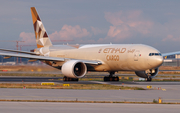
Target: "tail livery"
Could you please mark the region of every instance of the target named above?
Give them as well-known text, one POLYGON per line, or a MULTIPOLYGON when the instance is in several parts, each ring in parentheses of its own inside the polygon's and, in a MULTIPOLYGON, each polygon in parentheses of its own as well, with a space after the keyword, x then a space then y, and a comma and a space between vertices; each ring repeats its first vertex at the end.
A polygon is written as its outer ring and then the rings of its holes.
POLYGON ((35 8, 36 7, 31 7, 31 11, 33 23, 35 35, 36 38, 37 48, 46 47, 52 46, 51 40, 50 40, 44 27, 42 22, 41 21, 39 16, 35 8))

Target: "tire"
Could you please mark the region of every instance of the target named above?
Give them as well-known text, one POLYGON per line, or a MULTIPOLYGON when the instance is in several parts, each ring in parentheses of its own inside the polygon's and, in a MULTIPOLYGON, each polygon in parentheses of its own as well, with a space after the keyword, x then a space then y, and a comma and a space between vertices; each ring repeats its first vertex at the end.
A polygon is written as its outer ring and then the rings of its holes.
POLYGON ((109 77, 104 77, 104 81, 110 81, 109 77))
POLYGON ((63 77, 63 80, 64 82, 69 81, 78 81, 80 79, 76 78, 73 78, 63 77))
POLYGON ((152 80, 151 76, 150 78, 149 76, 147 79, 148 82, 151 82, 152 80))
POLYGON ((119 77, 114 77, 114 81, 119 81, 119 77))
POLYGON ((107 81, 119 81, 119 77, 115 76, 117 77, 104 77, 104 81, 106 82, 107 81))

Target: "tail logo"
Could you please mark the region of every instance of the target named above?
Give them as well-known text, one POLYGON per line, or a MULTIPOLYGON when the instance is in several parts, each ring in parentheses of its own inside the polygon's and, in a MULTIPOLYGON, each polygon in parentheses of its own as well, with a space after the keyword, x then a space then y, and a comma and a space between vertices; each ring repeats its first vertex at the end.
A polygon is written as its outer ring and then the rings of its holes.
POLYGON ((35 7, 31 7, 31 11, 33 23, 35 35, 36 38, 37 48, 45 47, 50 46, 52 46, 52 44, 43 25, 43 23, 42 23, 36 10, 35 7))

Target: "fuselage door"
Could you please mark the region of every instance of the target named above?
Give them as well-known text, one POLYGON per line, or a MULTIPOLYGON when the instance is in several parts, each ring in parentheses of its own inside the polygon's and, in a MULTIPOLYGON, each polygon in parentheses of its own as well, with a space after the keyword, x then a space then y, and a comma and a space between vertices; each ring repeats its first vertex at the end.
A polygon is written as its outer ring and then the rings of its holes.
POLYGON ((138 61, 139 53, 139 51, 136 51, 134 54, 134 61, 138 61))

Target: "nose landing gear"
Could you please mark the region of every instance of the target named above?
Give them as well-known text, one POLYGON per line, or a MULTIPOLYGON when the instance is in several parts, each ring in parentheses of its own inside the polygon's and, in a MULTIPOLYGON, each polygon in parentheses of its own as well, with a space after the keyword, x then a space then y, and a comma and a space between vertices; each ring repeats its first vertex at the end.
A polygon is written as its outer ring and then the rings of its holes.
POLYGON ((147 78, 147 82, 148 80, 149 82, 153 80, 152 79, 149 75, 147 78))
POLYGON ((105 76, 104 79, 104 81, 119 81, 119 77, 117 76, 112 76, 115 74, 114 70, 113 72, 108 72, 111 74, 109 76, 105 76))

